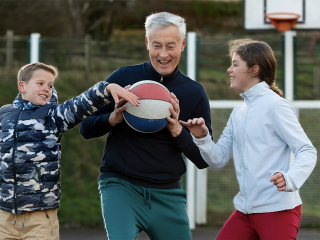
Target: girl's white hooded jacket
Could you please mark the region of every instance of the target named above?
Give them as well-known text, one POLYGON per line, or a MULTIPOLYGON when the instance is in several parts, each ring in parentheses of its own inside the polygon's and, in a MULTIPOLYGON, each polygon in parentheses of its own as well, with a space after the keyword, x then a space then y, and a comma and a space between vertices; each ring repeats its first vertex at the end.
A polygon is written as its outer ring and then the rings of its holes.
POLYGON ((261 82, 240 95, 244 98, 244 103, 234 108, 231 114, 226 127, 216 145, 211 139, 209 133, 205 138, 197 139, 193 136, 193 139, 199 148, 202 156, 211 168, 215 170, 222 168, 228 161, 233 156, 236 174, 240 190, 234 199, 234 204, 236 209, 246 214, 270 212, 280 211, 294 208, 302 203, 298 190, 303 184, 309 176, 315 167, 317 156, 316 150, 300 125, 296 116, 294 108, 290 105, 288 101, 273 92, 265 82, 261 82), (286 191, 278 191, 276 186, 270 180, 271 176, 277 172, 281 172, 286 180, 286 191), (296 158, 290 167, 290 159, 291 151, 296 158))

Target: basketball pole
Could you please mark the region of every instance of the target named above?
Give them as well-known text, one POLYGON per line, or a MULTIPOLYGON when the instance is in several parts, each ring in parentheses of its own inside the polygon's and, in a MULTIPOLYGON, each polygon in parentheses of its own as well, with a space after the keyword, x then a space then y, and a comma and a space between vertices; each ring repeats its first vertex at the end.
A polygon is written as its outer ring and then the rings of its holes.
POLYGON ((291 103, 294 99, 294 72, 295 68, 294 63, 294 59, 295 55, 294 50, 294 39, 296 36, 296 32, 291 30, 287 30, 289 31, 284 31, 284 74, 285 78, 284 81, 284 88, 285 98, 291 103))
MULTIPOLYGON (((284 97, 291 103, 293 102, 295 98, 294 93, 294 88, 295 80, 294 82, 295 74, 295 54, 294 39, 296 36, 296 31, 288 30, 284 32, 284 69, 283 67, 284 75, 284 97)), ((291 152, 290 159, 290 166, 292 165, 295 159, 295 155, 291 152)), ((299 111, 296 110, 297 118, 299 118, 299 111)))
POLYGON ((38 33, 33 33, 30 35, 29 44, 30 51, 29 54, 29 63, 39 62, 40 60, 40 47, 41 35, 38 33))
MULTIPOLYGON (((207 198, 207 169, 197 169, 193 163, 188 159, 186 159, 187 170, 186 174, 187 182, 186 180, 187 202, 187 210, 191 229, 195 229, 195 224, 206 224, 207 198)), ((197 62, 198 58, 197 45, 198 39, 195 32, 187 32, 187 37, 186 56, 187 54, 186 72, 187 76, 196 81, 197 81, 197 62)))

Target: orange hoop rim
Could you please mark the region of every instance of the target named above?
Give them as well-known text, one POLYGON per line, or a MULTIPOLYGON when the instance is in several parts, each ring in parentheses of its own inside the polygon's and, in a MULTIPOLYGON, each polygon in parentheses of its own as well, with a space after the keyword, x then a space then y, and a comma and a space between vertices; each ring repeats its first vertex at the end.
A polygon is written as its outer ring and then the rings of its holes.
POLYGON ((274 13, 269 13, 265 14, 266 17, 270 19, 277 20, 295 20, 299 18, 300 16, 300 14, 287 12, 272 12, 274 13), (286 15, 286 17, 279 17, 279 15, 286 15))
POLYGON ((296 23, 300 15, 296 13, 284 12, 275 12, 266 14, 265 15, 276 28, 279 31, 287 31, 292 29, 296 23))

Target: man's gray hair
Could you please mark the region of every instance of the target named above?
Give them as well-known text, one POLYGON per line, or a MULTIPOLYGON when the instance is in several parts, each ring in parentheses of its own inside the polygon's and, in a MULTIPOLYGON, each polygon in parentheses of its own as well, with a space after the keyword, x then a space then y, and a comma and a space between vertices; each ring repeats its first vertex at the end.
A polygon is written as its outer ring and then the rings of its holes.
POLYGON ((159 12, 161 13, 157 13, 149 15, 146 19, 145 23, 146 35, 148 39, 151 33, 153 27, 155 27, 159 29, 162 29, 173 25, 177 27, 178 29, 181 41, 185 38, 186 34, 186 26, 185 19, 177 15, 172 14, 167 12, 159 12))

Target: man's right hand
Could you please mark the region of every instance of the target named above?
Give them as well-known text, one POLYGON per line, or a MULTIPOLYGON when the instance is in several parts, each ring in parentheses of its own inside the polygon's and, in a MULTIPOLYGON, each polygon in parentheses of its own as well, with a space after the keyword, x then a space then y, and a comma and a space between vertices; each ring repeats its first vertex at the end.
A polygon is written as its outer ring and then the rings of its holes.
POLYGON ((114 111, 110 114, 109 118, 109 122, 111 126, 114 126, 119 123, 123 121, 123 112, 126 108, 126 107, 125 103, 127 102, 124 98, 120 99, 118 104, 115 105, 115 107, 114 111))

